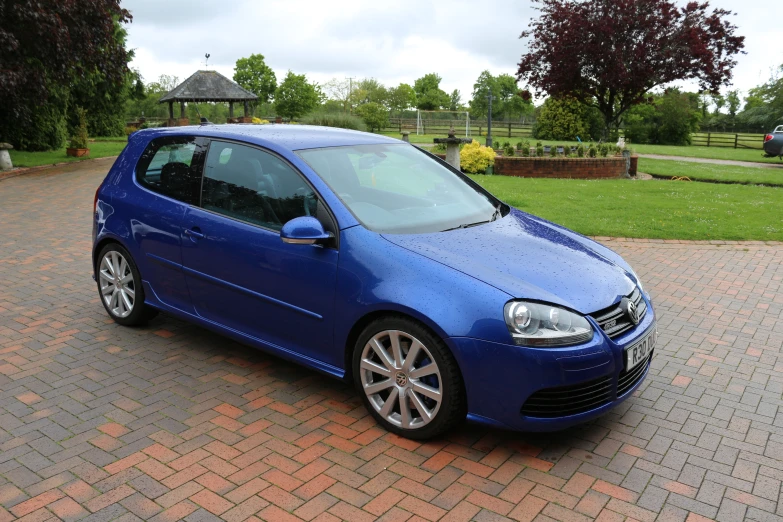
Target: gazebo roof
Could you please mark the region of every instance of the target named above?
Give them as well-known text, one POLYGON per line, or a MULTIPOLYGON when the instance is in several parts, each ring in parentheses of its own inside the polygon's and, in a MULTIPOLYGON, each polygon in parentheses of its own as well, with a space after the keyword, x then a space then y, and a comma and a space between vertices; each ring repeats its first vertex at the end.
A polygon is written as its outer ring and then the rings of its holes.
POLYGON ((160 99, 160 103, 173 102, 234 102, 253 101, 257 100, 257 96, 251 92, 243 88, 216 71, 198 71, 191 76, 160 99))

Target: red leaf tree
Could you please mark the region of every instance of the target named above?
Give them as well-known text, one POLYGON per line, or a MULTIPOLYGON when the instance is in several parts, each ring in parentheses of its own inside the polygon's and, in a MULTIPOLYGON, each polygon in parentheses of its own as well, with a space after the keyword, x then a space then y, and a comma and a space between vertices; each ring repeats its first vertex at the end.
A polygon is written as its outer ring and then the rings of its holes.
POLYGON ((59 91, 68 91, 74 82, 97 70, 107 82, 121 83, 127 80, 128 68, 128 51, 124 48, 123 39, 114 37, 118 24, 130 22, 131 14, 120 6, 120 0, 0 0, 0 105, 0 138, 17 128, 30 124, 39 107, 48 103, 63 104, 62 98, 53 94, 59 91))
POLYGON ((677 80, 698 80, 701 89, 717 93, 721 86, 730 84, 737 54, 743 52, 744 37, 735 35, 737 27, 728 20, 732 12, 718 8, 709 13, 709 3, 691 2, 682 8, 668 0, 533 0, 539 4, 540 15, 520 37, 529 39, 529 51, 521 57, 517 77, 532 86, 540 95, 543 91, 554 97, 571 96, 585 104, 597 107, 604 116, 607 132, 618 126, 623 114, 632 106, 643 101, 650 90, 677 80))

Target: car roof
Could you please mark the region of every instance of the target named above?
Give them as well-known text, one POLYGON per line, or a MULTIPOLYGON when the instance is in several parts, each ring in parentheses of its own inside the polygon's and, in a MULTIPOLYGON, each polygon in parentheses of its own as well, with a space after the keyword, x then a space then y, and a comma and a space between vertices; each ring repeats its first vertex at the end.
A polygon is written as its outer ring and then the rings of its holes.
POLYGON ((166 127, 143 130, 138 132, 147 134, 151 138, 166 136, 191 135, 238 140, 263 146, 273 144, 280 148, 291 151, 305 149, 354 145, 381 144, 399 144, 403 141, 381 135, 338 128, 304 125, 276 124, 253 125, 249 124, 206 124, 196 126, 166 127))

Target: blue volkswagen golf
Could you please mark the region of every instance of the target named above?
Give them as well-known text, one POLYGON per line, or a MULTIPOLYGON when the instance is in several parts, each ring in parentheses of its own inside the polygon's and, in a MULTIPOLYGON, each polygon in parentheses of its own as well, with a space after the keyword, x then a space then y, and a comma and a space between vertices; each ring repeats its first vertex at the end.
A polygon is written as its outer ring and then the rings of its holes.
POLYGON ((99 294, 107 313, 120 325, 138 325, 161 311, 335 377, 352 381, 370 413, 388 430, 408 438, 425 439, 443 433, 465 419, 494 426, 529 431, 555 431, 597 417, 630 396, 648 373, 656 339, 655 317, 650 299, 632 268, 616 253, 567 229, 509 207, 440 159, 411 145, 384 136, 329 128, 287 125, 206 125, 135 132, 95 195, 93 262, 99 294))

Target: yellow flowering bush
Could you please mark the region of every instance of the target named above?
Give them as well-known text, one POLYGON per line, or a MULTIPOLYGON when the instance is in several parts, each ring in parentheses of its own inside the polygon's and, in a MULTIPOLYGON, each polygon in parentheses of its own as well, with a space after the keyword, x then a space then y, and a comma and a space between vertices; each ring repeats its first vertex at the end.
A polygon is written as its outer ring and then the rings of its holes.
POLYGON ((460 152, 460 162, 461 168, 464 172, 473 173, 484 173, 488 166, 493 166, 495 161, 496 153, 491 147, 482 146, 478 141, 474 140, 470 144, 466 144, 460 152))
POLYGON ((259 117, 253 117, 252 119, 252 123, 255 124, 268 124, 269 122, 268 120, 257 118, 259 117))

